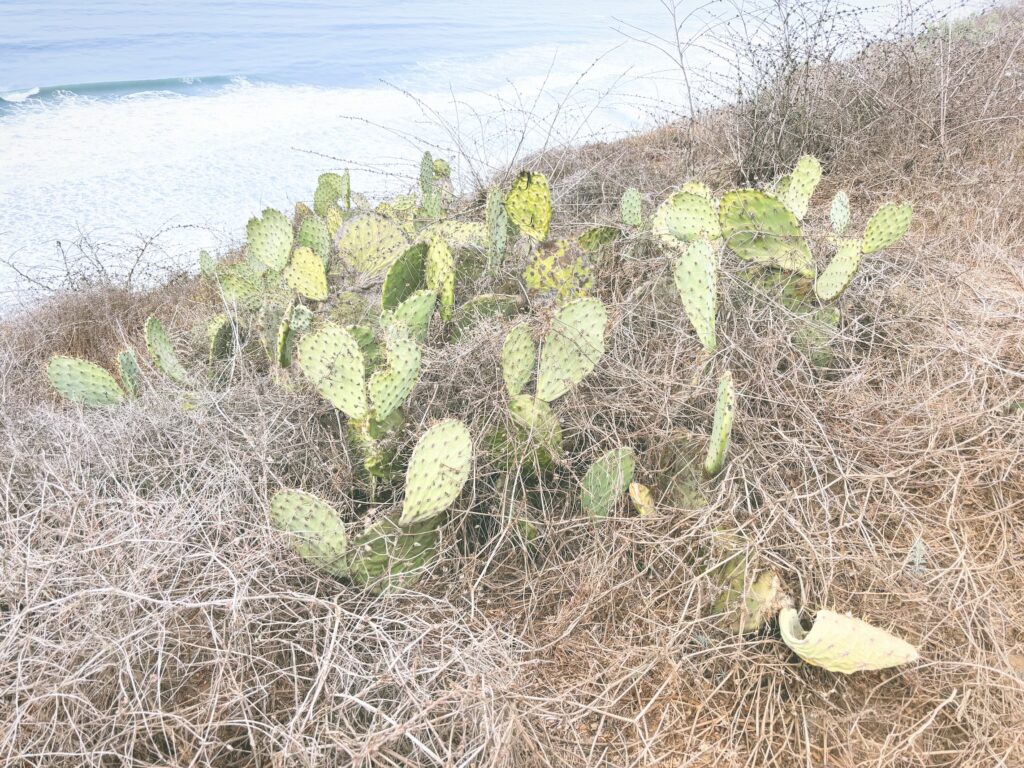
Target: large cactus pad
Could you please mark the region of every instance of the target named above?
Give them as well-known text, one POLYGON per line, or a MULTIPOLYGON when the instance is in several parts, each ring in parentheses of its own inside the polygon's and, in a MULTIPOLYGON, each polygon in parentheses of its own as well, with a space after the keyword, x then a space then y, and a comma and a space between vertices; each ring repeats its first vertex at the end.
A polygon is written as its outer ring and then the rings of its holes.
POLYGON ((368 413, 367 397, 364 376, 364 358, 358 342, 348 329, 329 322, 315 332, 304 336, 298 346, 300 367, 303 373, 320 393, 336 408, 342 411, 351 419, 363 419, 368 413))
POLYGON ((593 518, 602 519, 608 516, 631 484, 634 471, 635 460, 632 450, 628 448, 618 448, 605 453, 592 464, 582 481, 582 505, 585 512, 593 518))
POLYGON ((810 200, 822 176, 822 171, 820 163, 816 158, 810 155, 803 155, 798 161, 793 171, 789 176, 789 182, 784 189, 778 190, 778 196, 786 207, 800 220, 804 218, 807 212, 810 200))
POLYGON ((524 171, 515 180, 510 191, 506 197, 504 206, 510 219, 524 234, 538 242, 547 238, 552 216, 551 195, 547 179, 543 174, 524 171))
POLYGON ((419 440, 410 459, 406 477, 405 498, 399 523, 404 526, 425 521, 437 516, 455 501, 469 476, 472 457, 472 443, 468 429, 459 420, 447 419, 429 429, 419 440))
POLYGON ((402 404, 414 387, 420 373, 421 353, 417 343, 408 333, 408 329, 402 325, 396 324, 389 329, 389 335, 386 341, 388 361, 387 367, 376 371, 371 377, 368 384, 369 396, 374 412, 374 417, 379 421, 384 420, 402 404))
POLYGON ((343 577, 348 575, 346 560, 347 538, 344 524, 330 505, 310 494, 296 490, 284 490, 275 494, 271 501, 270 516, 274 526, 293 537, 292 546, 300 556, 335 576, 343 577))
POLYGON ((867 254, 874 253, 892 245, 904 236, 908 230, 912 216, 912 205, 908 203, 900 204, 887 204, 879 208, 869 221, 866 227, 863 240, 863 253, 867 254))
POLYGON ((560 307, 553 317, 550 330, 545 337, 541 350, 537 384, 537 397, 549 403, 580 383, 594 368, 604 352, 604 333, 608 318, 606 310, 600 301, 594 298, 580 298, 560 307))
POLYGON ((369 276, 375 276, 383 273, 408 249, 409 244, 399 225, 391 219, 372 214, 365 214, 347 221, 338 236, 338 250, 341 260, 354 271, 369 276))
POLYGON ((803 630, 796 608, 783 608, 779 615, 779 627, 784 641, 804 662, 835 672, 850 674, 858 671, 885 669, 914 661, 919 658, 916 648, 907 642, 861 620, 826 610, 818 611, 811 631, 803 630))
POLYGON ((279 271, 284 269, 287 264, 293 241, 293 232, 291 223, 285 215, 279 211, 268 208, 263 211, 262 218, 251 218, 247 224, 248 252, 249 256, 272 270, 279 271))
POLYGON ((678 256, 674 268, 674 281, 681 298, 686 313, 706 351, 711 352, 716 346, 715 327, 717 304, 717 253, 708 241, 696 241, 688 245, 685 251, 678 256))
POLYGON ((861 240, 847 239, 839 243, 836 253, 827 267, 818 277, 814 285, 814 291, 818 298, 824 301, 828 301, 835 298, 846 289, 856 273, 860 263, 862 250, 861 240))
POLYGON ((808 277, 813 277, 814 265, 812 256, 796 217, 781 201, 758 190, 748 189, 730 192, 723 197, 720 208, 721 232, 729 247, 742 259, 794 271, 808 277))
POLYGON ((424 243, 419 243, 405 250, 387 271, 381 290, 381 305, 383 309, 393 309, 425 285, 425 267, 428 245, 424 243))
POLYGON ((284 276, 288 286, 303 296, 314 301, 325 301, 328 296, 328 288, 326 272, 322 259, 309 247, 302 246, 295 249, 290 263, 285 271, 284 276))
POLYGON ((124 393, 111 374, 95 363, 76 358, 64 356, 53 356, 47 365, 47 377, 54 388, 64 397, 74 402, 89 406, 101 406, 118 404, 124 400, 124 393))
POLYGON ((725 371, 722 376, 719 385, 716 403, 712 432, 704 464, 704 472, 709 477, 718 473, 724 466, 729 443, 734 414, 734 393, 731 372, 725 371))
POLYGON ((147 349, 154 364, 158 369, 174 381, 184 384, 189 382, 188 373, 180 363, 173 348, 170 338, 160 321, 155 316, 150 316, 146 321, 144 328, 144 333, 147 349))
POLYGON ((654 215, 652 226, 653 234, 670 247, 696 240, 714 240, 721 236, 717 205, 714 200, 696 192, 679 190, 673 194, 659 206, 654 215))
POLYGON ((629 229, 639 230, 643 227, 642 199, 639 190, 635 187, 630 187, 624 193, 620 201, 620 213, 623 226, 629 229))

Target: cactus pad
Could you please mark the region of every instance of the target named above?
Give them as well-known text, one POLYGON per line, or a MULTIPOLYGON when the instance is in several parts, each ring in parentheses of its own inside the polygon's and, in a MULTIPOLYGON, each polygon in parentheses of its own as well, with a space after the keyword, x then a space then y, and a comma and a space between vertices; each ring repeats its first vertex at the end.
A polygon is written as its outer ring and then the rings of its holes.
POLYGON ((247 225, 248 253, 250 258, 254 259, 268 268, 277 271, 283 270, 287 264, 293 241, 292 225, 284 214, 274 209, 268 208, 263 211, 262 218, 251 218, 247 225))
POLYGON ((808 277, 813 277, 814 271, 813 259, 797 219, 791 211, 779 200, 758 190, 747 189, 730 192, 723 197, 720 208, 721 231, 729 247, 742 259, 797 272, 808 277))
POLYGON ((342 411, 351 419, 363 419, 368 413, 367 397, 364 376, 365 366, 363 354, 356 339, 348 329, 331 323, 325 325, 315 332, 304 336, 298 346, 300 367, 303 373, 320 393, 336 408, 342 411))
POLYGON ((278 491, 271 500, 270 517, 275 527, 293 537, 292 546, 300 556, 335 576, 342 577, 348 575, 346 560, 347 538, 344 524, 330 505, 310 494, 296 490, 278 491))
POLYGON ((205 279, 212 280, 216 278, 216 263, 206 250, 201 250, 199 256, 199 263, 200 273, 205 279))
POLYGON ((630 187, 624 193, 620 201, 620 213, 623 226, 629 229, 638 230, 643 227, 642 199, 639 190, 634 187, 630 187))
POLYGON ((383 273, 408 249, 409 245, 399 225, 390 219, 373 214, 364 214, 348 221, 339 233, 337 244, 340 258, 348 267, 357 272, 369 276, 375 276, 383 273))
POLYGON ((609 226, 599 226, 590 229, 577 238, 577 242, 582 249, 588 253, 596 251, 603 247, 617 240, 621 233, 618 228, 609 226))
POLYGON ((425 196, 433 190, 435 178, 433 158, 429 151, 425 151, 421 159, 419 174, 419 184, 422 194, 425 196))
POLYGON ((542 464, 550 464, 551 460, 561 454, 563 442, 560 422, 548 403, 528 395, 519 395, 512 398, 509 403, 509 410, 512 420, 522 431, 527 440, 539 447, 544 453, 541 458, 542 464))
POLYGON ((189 382, 188 374, 177 358, 170 339, 163 326, 156 317, 150 316, 146 321, 144 328, 144 333, 147 349, 154 364, 158 369, 174 381, 184 384, 189 382))
POLYGON ((349 173, 346 169, 343 175, 332 172, 321 174, 318 180, 318 185, 314 194, 314 210, 320 217, 327 217, 329 211, 339 205, 349 208, 351 203, 350 196, 350 180, 349 173))
POLYGON ((502 195, 499 189, 491 189, 488 194, 486 204, 486 222, 488 237, 490 261, 492 266, 500 266, 503 261, 508 237, 508 216, 504 206, 502 195))
POLYGON ((863 254, 874 253, 892 245, 904 236, 908 230, 912 216, 912 206, 909 202, 900 205, 894 204, 883 205, 871 218, 866 227, 863 240, 863 254))
POLYGON ((226 314, 218 314, 207 325, 206 332, 208 347, 208 359, 211 364, 230 355, 232 350, 234 334, 232 322, 226 314))
POLYGON ((573 301, 559 308, 552 319, 550 331, 545 337, 541 351, 537 382, 537 396, 548 403, 552 401, 580 383, 594 368, 604 352, 604 333, 608 318, 606 310, 600 301, 594 298, 582 298, 573 301))
POLYGON ((734 391, 730 372, 726 371, 721 378, 718 390, 712 432, 704 464, 704 472, 708 477, 715 476, 724 466, 729 443, 734 414, 734 391))
POLYGON ((859 671, 885 669, 914 661, 919 658, 916 648, 907 642, 861 620, 826 610, 818 611, 812 629, 806 632, 802 627, 797 610, 785 607, 779 614, 779 627, 784 641, 804 662, 835 672, 849 674, 859 671))
POLYGON ((368 381, 369 395, 375 418, 380 421, 385 419, 400 406, 408 396, 415 384, 420 373, 421 353, 418 344, 409 334, 404 325, 396 324, 390 328, 386 343, 388 366, 375 372, 368 381))
POLYGON ((447 419, 429 429, 419 440, 410 459, 406 477, 405 498, 399 523, 404 526, 425 521, 439 515, 456 500, 469 476, 472 457, 472 442, 467 428, 459 420, 447 419))
POLYGON ((652 227, 654 235, 666 245, 673 247, 696 240, 705 240, 712 241, 718 239, 721 235, 717 205, 714 200, 697 193, 681 190, 674 193, 658 207, 653 218, 652 227))
POLYGON ((135 398, 139 396, 141 389, 141 374, 134 351, 129 347, 118 354, 117 359, 118 372, 121 380, 122 387, 129 397, 135 398))
POLYGON ((217 271, 217 278, 221 292, 225 301, 236 304, 239 308, 249 310, 255 309, 262 300, 263 292, 263 281, 250 267, 249 263, 240 263, 220 266, 217 271))
POLYGON ((381 305, 383 309, 394 309, 414 293, 425 286, 425 266, 428 248, 427 244, 419 243, 405 250, 387 271, 381 291, 381 305))
POLYGON ((297 304, 292 307, 289 319, 289 323, 292 330, 299 333, 304 333, 311 329, 313 317, 313 312, 301 304, 297 304))
POLYGON ((439 300, 441 317, 444 322, 450 322, 454 307, 455 267, 455 261, 450 249, 442 239, 436 237, 429 245, 426 258, 425 277, 427 288, 437 294, 439 300))
POLYGON ((503 345, 501 357, 503 378, 510 397, 515 397, 519 395, 529 380, 536 364, 536 347, 533 341, 528 324, 521 324, 511 329, 507 335, 503 345))
POLYGON ((86 360, 64 356, 53 356, 47 365, 47 376, 52 386, 66 399, 89 407, 112 405, 122 402, 125 394, 112 375, 102 367, 86 360))
POLYGON ((749 587, 746 587, 746 558, 742 555, 723 566, 729 577, 725 588, 716 600, 711 611, 712 615, 727 614, 733 617, 729 627, 737 634, 744 634, 756 631, 765 623, 775 616, 784 601, 781 582, 775 571, 764 571, 749 587))
POLYGON ((830 208, 830 220, 833 232, 838 236, 842 236, 849 224, 851 218, 850 213, 849 197, 844 190, 840 190, 833 198, 830 208))
POLYGON ((717 255, 712 245, 706 241, 693 241, 677 258, 674 268, 674 281, 681 298, 686 313, 706 351, 713 352, 716 344, 715 329, 717 302, 717 255))
POLYGON ((786 207, 800 220, 804 218, 807 212, 810 200, 822 176, 822 171, 820 163, 816 158, 810 155, 800 157, 794 169, 789 176, 789 182, 784 189, 777 189, 777 195, 786 207))
POLYGON ((543 174, 524 171, 517 177, 505 199, 504 206, 511 221, 527 236, 539 242, 547 238, 552 216, 552 208, 551 195, 547 179, 543 174))
POLYGON ((290 263, 284 272, 284 276, 288 286, 304 297, 316 301, 325 301, 328 296, 328 290, 327 279, 323 261, 310 247, 301 246, 295 249, 290 263))
POLYGON ((591 465, 582 482, 582 505, 585 512, 593 518, 598 519, 606 518, 613 510, 616 504, 626 491, 632 481, 635 462, 632 450, 628 448, 618 448, 605 453, 591 465))
POLYGON ((429 290, 420 290, 411 295, 392 311, 382 314, 381 321, 382 326, 387 326, 396 322, 405 326, 408 332, 417 342, 422 343, 426 340, 430 322, 437 299, 436 294, 429 290))
POLYGON ((839 242, 837 250, 828 266, 818 277, 814 285, 815 294, 820 300, 827 301, 834 299, 845 290, 855 275, 860 263, 862 247, 861 241, 854 239, 846 239, 839 242))
POLYGON ((437 548, 439 518, 434 518, 417 524, 401 527, 393 514, 378 521, 350 543, 348 568, 350 577, 355 583, 367 586, 376 592, 382 592, 397 586, 410 586, 416 581, 424 565, 435 556, 437 548))
POLYGON ((453 250, 459 250, 470 247, 485 250, 488 246, 488 236, 486 224, 479 222, 466 222, 451 220, 444 220, 429 225, 420 231, 415 238, 417 242, 429 244, 434 240, 440 238, 453 250))
POLYGON ((324 219, 311 214, 303 218, 299 226, 296 240, 298 245, 309 248, 315 252, 325 266, 329 258, 332 239, 324 219))
POLYGON ((586 295, 593 286, 593 277, 584 255, 571 241, 560 240, 540 245, 523 275, 526 287, 531 293, 540 294, 553 293, 560 304, 576 297, 586 295))
POLYGON ((480 294, 461 306, 453 317, 452 339, 457 341, 460 336, 466 333, 478 324, 490 318, 512 318, 523 310, 523 302, 518 296, 495 294, 480 294))
POLYGON ((640 517, 645 517, 653 514, 655 510, 655 504, 652 491, 648 486, 637 482, 631 482, 628 489, 630 498, 637 512, 640 517))

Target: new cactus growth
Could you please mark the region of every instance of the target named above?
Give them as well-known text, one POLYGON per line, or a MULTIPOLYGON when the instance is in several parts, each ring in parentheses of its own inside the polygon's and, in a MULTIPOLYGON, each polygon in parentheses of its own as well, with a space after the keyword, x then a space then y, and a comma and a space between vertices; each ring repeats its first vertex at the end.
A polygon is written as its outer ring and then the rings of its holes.
POLYGON ((592 464, 582 481, 582 509, 593 518, 602 519, 608 516, 631 484, 635 462, 632 450, 628 448, 617 448, 604 454, 592 464))
POLYGON ((504 206, 509 218, 523 233, 537 242, 541 242, 547 238, 552 215, 551 195, 547 179, 543 174, 524 171, 517 177, 505 199, 504 206))
POLYGON ((734 393, 731 374, 728 370, 722 375, 718 389, 712 432, 703 468, 705 474, 709 477, 716 475, 724 466, 728 449, 734 413, 734 393))
POLYGON ((830 208, 830 221, 833 231, 836 236, 842 236, 850 222, 850 211, 849 198, 847 194, 844 190, 840 190, 833 198, 830 208))
POLYGON ((423 522, 439 515, 447 509, 459 495, 469 475, 472 458, 472 442, 467 428, 459 420, 447 419, 429 429, 419 440, 410 459, 406 477, 405 498, 399 523, 404 526, 423 522))
POLYGON ((536 361, 536 346, 533 341, 528 325, 522 324, 511 329, 507 335, 503 345, 501 357, 503 378, 510 398, 514 398, 520 394, 531 377, 536 361))
POLYGON ((66 399, 91 407, 120 404, 124 398, 124 393, 112 375, 100 366, 86 360, 65 356, 53 356, 47 366, 47 376, 52 386, 66 399))
POLYGON ((275 494, 271 501, 270 516, 275 527, 291 535, 293 548, 300 556, 335 576, 343 577, 348 574, 346 559, 347 541, 345 526, 331 506, 313 495, 297 490, 284 490, 275 494))
POLYGON ((433 191, 435 179, 434 162, 430 152, 425 150, 421 160, 419 172, 419 184, 422 194, 425 196, 433 191))
POLYGON ((874 253, 892 245, 904 236, 908 230, 912 216, 912 205, 910 203, 898 204, 886 204, 879 208, 869 221, 866 227, 863 239, 863 254, 869 254, 874 253))
POLYGON ((628 229, 640 230, 643 226, 642 199, 639 190, 634 187, 630 187, 624 193, 620 201, 620 213, 623 226, 628 229))
POLYGON ((717 253, 709 242, 703 240, 691 242, 677 258, 674 267, 674 281, 681 298, 686 313, 706 351, 713 352, 716 344, 715 328, 717 305, 717 253))
POLYGON ((817 278, 814 284, 814 290, 817 297, 824 302, 834 299, 842 293, 853 279, 859 266, 862 252, 862 244, 860 240, 852 239, 845 239, 839 242, 836 252, 828 266, 817 278))
POLYGON ((293 252, 291 261, 285 270, 284 277, 288 286, 304 297, 316 301, 325 301, 328 296, 327 278, 323 261, 310 247, 300 246, 293 252))
POLYGON ((849 674, 859 671, 885 669, 914 661, 919 658, 916 648, 907 642, 861 620, 826 610, 819 610, 810 632, 803 629, 797 609, 786 607, 779 613, 779 627, 784 642, 805 662, 836 673, 849 674))
POLYGON ((118 371, 123 389, 129 397, 134 398, 138 397, 141 391, 141 374, 134 351, 130 347, 119 353, 117 357, 117 363, 118 371))
POLYGON ((322 396, 351 419, 364 419, 369 413, 364 377, 365 363, 359 343, 349 330, 329 322, 313 333, 305 335, 298 344, 299 362, 301 370, 322 396))
POLYGON ((557 310, 552 319, 550 329, 542 344, 537 379, 537 397, 549 403, 564 394, 583 380, 594 368, 604 352, 604 333, 608 318, 606 310, 599 300, 592 298, 581 298, 564 305, 557 310))
POLYGON ((293 241, 293 232, 291 223, 285 215, 277 210, 268 208, 263 211, 262 218, 251 218, 247 225, 248 256, 271 270, 278 271, 283 270, 287 264, 293 241))
POLYGON ((144 332, 147 349, 156 368, 173 380, 179 383, 187 384, 189 380, 188 374, 177 358, 170 339, 163 326, 156 317, 151 316, 145 321, 144 332))
POLYGON ((348 221, 339 233, 337 242, 339 257, 353 271, 368 276, 376 276, 384 273, 408 248, 409 244, 399 225, 391 219, 372 214, 364 214, 348 221))
POLYGON ((427 288, 437 294, 439 302, 441 319, 445 322, 450 322, 454 307, 455 265, 455 261, 450 249, 442 239, 436 237, 429 246, 426 258, 425 276, 427 288))
POLYGON ((425 286, 425 267, 428 248, 427 243, 419 243, 409 248, 391 265, 386 274, 381 291, 381 305, 383 309, 394 309, 413 294, 425 286))
POLYGON ((804 155, 798 161, 794 169, 789 176, 789 182, 784 189, 777 189, 776 194, 783 203, 794 215, 798 220, 802 220, 806 215, 812 195, 822 176, 821 165, 817 159, 809 155, 804 155))
POLYGON ((742 259, 793 271, 808 277, 814 277, 814 264, 812 256, 797 219, 791 211, 778 199, 758 190, 747 189, 730 192, 722 198, 720 209, 721 232, 731 250, 742 259))

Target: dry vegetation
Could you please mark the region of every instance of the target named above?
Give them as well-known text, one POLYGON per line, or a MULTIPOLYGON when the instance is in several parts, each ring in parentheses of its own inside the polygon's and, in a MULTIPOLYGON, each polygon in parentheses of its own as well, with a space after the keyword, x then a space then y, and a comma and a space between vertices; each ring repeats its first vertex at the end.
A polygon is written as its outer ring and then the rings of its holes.
MULTIPOLYGON (((881 259, 869 258, 842 301, 843 321, 831 370, 816 369, 792 349, 792 317, 767 297, 752 297, 726 261, 718 346, 736 380, 739 400, 731 460, 702 510, 679 510, 665 497, 654 520, 623 517, 595 527, 562 491, 541 494, 545 515, 536 549, 523 547, 506 521, 524 489, 503 485, 482 451, 476 475, 444 531, 444 554, 415 591, 375 598, 317 573, 288 549, 267 523, 268 497, 282 485, 305 488, 352 510, 352 464, 322 399, 277 388, 255 364, 241 360, 229 386, 183 392, 152 374, 142 399, 118 409, 83 411, 56 401, 40 372, 49 354, 67 352, 105 361, 124 343, 139 347, 141 320, 154 311, 174 330, 183 350, 194 327, 218 309, 208 290, 189 280, 146 294, 105 287, 59 297, 3 326, 0 339, 0 757, 4 765, 274 766, 1019 766, 1024 764, 1024 179, 1024 36, 1021 13, 1010 9, 949 33, 870 50, 853 62, 819 67, 787 94, 766 89, 738 106, 625 141, 550 154, 534 161, 552 177, 560 227, 605 220, 626 183, 639 185, 649 208, 691 175, 717 186, 767 177, 807 149, 820 154, 828 173, 817 199, 845 187, 861 215, 886 199, 912 199, 916 214, 910 236, 881 259), (800 605, 850 611, 917 643, 923 659, 912 667, 842 677, 801 664, 778 639, 775 627, 740 639, 705 615, 715 592, 699 553, 713 528, 736 530, 748 541, 752 566, 777 568, 800 605)), ((577 458, 558 470, 570 482, 604 449, 627 442, 637 449, 642 481, 662 486, 676 452, 704 440, 716 381, 693 366, 699 345, 685 327, 663 257, 649 252, 605 270, 598 282, 612 316, 607 355, 593 376, 557 406, 577 458)), ((479 435, 499 411, 479 404, 502 398, 497 356, 504 329, 494 324, 443 350, 430 352, 408 413, 413 424, 455 412, 479 435)))

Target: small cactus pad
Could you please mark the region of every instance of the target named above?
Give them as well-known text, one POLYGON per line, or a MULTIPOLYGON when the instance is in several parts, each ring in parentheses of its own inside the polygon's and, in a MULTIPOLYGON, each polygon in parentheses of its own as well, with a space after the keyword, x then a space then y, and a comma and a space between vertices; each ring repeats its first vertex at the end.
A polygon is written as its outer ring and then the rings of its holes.
POLYGON ((500 266, 503 261, 508 237, 508 216, 504 206, 503 198, 500 190, 495 188, 489 191, 486 203, 486 222, 488 237, 490 262, 492 266, 500 266))
POLYGON ((441 192, 435 189, 428 192, 423 195, 422 202, 418 212, 418 218, 428 221, 437 221, 443 216, 443 202, 441 192))
POLYGON ((593 277, 584 255, 571 241, 565 240, 540 244, 523 275, 526 287, 532 294, 542 294, 553 293, 559 304, 576 297, 586 295, 593 286, 593 277))
POLYGON ((314 301, 325 301, 328 296, 328 290, 327 279, 324 264, 320 257, 309 247, 302 246, 295 249, 290 263, 284 273, 285 280, 288 286, 304 297, 314 301))
POLYGON ((606 518, 613 510, 616 504, 626 491, 632 481, 635 462, 632 450, 628 448, 618 448, 605 453, 591 465, 582 482, 582 505, 585 512, 593 518, 598 519, 606 518))
POLYGON ((433 171, 435 179, 438 180, 450 178, 451 174, 451 169, 450 164, 445 160, 440 158, 433 161, 433 171))
POLYGON ((915 661, 919 658, 916 648, 907 642, 861 620, 826 610, 818 611, 810 632, 803 630, 797 609, 786 607, 779 612, 779 626, 784 642, 805 662, 833 672, 848 674, 860 671, 884 669, 915 661))
POLYGON ((425 275, 427 288, 437 294, 439 301, 441 318, 445 322, 450 322, 454 307, 455 267, 455 261, 451 251, 445 242, 439 238, 435 238, 429 246, 426 258, 425 275))
POLYGON ((748 189, 730 192, 723 197, 720 208, 721 231, 729 247, 742 259, 797 272, 808 277, 813 277, 814 265, 812 256, 796 217, 781 201, 758 190, 748 189))
POLYGON ((390 219, 373 214, 364 214, 348 221, 338 235, 338 249, 341 260, 353 270, 366 276, 375 276, 383 273, 408 249, 409 244, 398 224, 390 219))
POLYGON ((537 382, 537 397, 549 403, 564 394, 583 380, 594 368, 604 352, 604 333, 608 320, 607 312, 601 302, 594 298, 580 298, 559 308, 552 319, 550 331, 545 337, 541 351, 537 382))
POLYGON ((383 592, 398 586, 411 586, 419 576, 424 565, 435 556, 437 548, 439 518, 434 518, 421 523, 404 527, 400 526, 395 516, 391 515, 376 522, 350 543, 348 568, 350 577, 355 583, 369 587, 372 591, 383 592))
POLYGON ((514 398, 520 394, 530 378, 536 363, 536 348, 528 325, 522 324, 511 329, 507 335, 503 345, 501 357, 503 377, 509 396, 514 398))
POLYGON ((624 193, 620 201, 620 209, 621 219, 624 227, 635 230, 641 229, 643 225, 642 199, 639 190, 635 187, 630 187, 624 193))
POLYGON ((715 602, 711 611, 712 615, 727 614, 731 615, 730 628, 737 634, 744 634, 756 631, 766 622, 772 619, 782 606, 783 598, 780 579, 774 571, 765 571, 747 588, 746 583, 746 557, 740 556, 726 564, 722 568, 727 582, 724 589, 715 602))
POLYGON ((332 206, 325 215, 324 220, 328 230, 333 240, 344 224, 346 216, 337 206, 332 206))
POLYGON ((344 524, 330 505, 310 494, 296 490, 284 490, 276 493, 270 503, 270 518, 275 527, 292 536, 292 546, 300 556, 335 576, 342 577, 349 575, 346 560, 347 538, 344 524))
POLYGON ((330 210, 340 204, 346 208, 350 207, 350 182, 349 173, 346 169, 343 175, 332 172, 321 174, 318 180, 318 185, 314 194, 314 210, 320 217, 327 217, 330 210))
POLYGON ((704 472, 708 477, 715 476, 724 466, 729 443, 734 414, 734 391, 732 381, 731 372, 726 371, 721 378, 718 390, 712 432, 704 464, 704 472))
POLYGON ((838 236, 843 235, 850 222, 850 206, 848 194, 843 190, 839 190, 833 198, 830 208, 830 220, 833 232, 838 236))
POLYGON ((544 241, 547 237, 552 216, 552 208, 551 195, 547 179, 543 174, 524 171, 517 177, 504 201, 504 206, 511 221, 527 236, 538 242, 544 241))
POLYGON ((420 343, 425 342, 431 318, 433 314, 437 299, 436 294, 429 290, 420 290, 412 294, 390 313, 382 314, 381 326, 387 326, 395 322, 404 325, 415 340, 420 343))
POLYGON ((546 454, 541 463, 548 464, 553 457, 557 457, 562 452, 562 432, 560 422, 548 403, 528 395, 519 395, 510 399, 509 410, 512 420, 522 431, 527 440, 541 448, 546 454))
POLYGON ((64 356, 53 356, 47 365, 47 376, 53 387, 64 397, 71 401, 92 407, 118 404, 124 400, 124 393, 112 375, 100 366, 85 360, 64 356))
POLYGON ((419 184, 422 194, 426 195, 432 191, 434 187, 435 176, 434 171, 434 164, 431 152, 425 151, 421 159, 419 174, 419 184))
POLYGON ((814 285, 815 294, 820 300, 827 301, 834 299, 846 289, 856 273, 860 263, 862 248, 861 240, 851 239, 841 240, 836 252, 828 266, 817 278, 814 285))
POLYGON ((618 228, 610 226, 598 226, 588 230, 577 238, 578 245, 585 251, 589 253, 597 251, 604 246, 609 244, 617 240, 621 233, 618 228))
POLYGON ((320 259, 326 265, 329 257, 332 239, 324 219, 311 214, 303 218, 299 227, 297 237, 297 244, 311 249, 320 259))
POLYGON ((303 373, 320 393, 336 408, 342 411, 351 419, 363 419, 368 413, 367 397, 364 379, 364 357, 357 340, 349 330, 329 322, 315 332, 304 336, 298 346, 300 367, 303 373))
POLYGON ((230 318, 225 314, 218 314, 207 325, 206 332, 208 347, 208 359, 211 364, 230 355, 232 350, 234 333, 230 318))
POLYGON ((721 234, 717 206, 714 200, 697 193, 680 190, 674 193, 658 207, 654 215, 652 226, 653 234, 666 245, 673 247, 696 240, 717 240, 721 234))
POLYGON ((869 221, 866 227, 863 240, 863 254, 869 254, 874 253, 892 245, 904 236, 908 230, 912 216, 912 205, 908 203, 900 204, 886 204, 879 208, 869 221))
POLYGON ((790 181, 784 190, 777 190, 778 197, 789 210, 800 220, 804 218, 807 212, 811 198, 822 176, 822 171, 820 163, 816 158, 810 155, 803 155, 798 161, 794 169, 789 176, 790 181))
POLYGON ((118 354, 117 359, 118 372, 121 380, 122 387, 129 397, 135 398, 139 396, 141 389, 141 374, 134 351, 129 347, 118 354))
POLYGON ((289 323, 292 330, 299 333, 304 333, 310 330, 314 316, 311 310, 301 304, 297 304, 293 306, 290 314, 289 323))
POLYGON ((184 384, 189 382, 188 374, 177 358, 170 339, 163 326, 156 317, 151 316, 145 321, 144 333, 147 349, 154 364, 160 371, 176 382, 184 384))
POLYGON ((274 209, 268 208, 263 211, 262 218, 251 218, 247 225, 248 252, 249 256, 272 270, 279 271, 284 269, 287 264, 293 241, 292 225, 284 214, 274 209))
POLYGON ((452 337, 457 341, 460 336, 466 333, 479 324, 491 318, 510 318, 515 316, 523 310, 523 300, 517 296, 497 294, 480 294, 467 302, 459 308, 453 317, 452 337))
POLYGON ((447 419, 429 429, 419 440, 410 459, 406 475, 405 498, 399 523, 403 526, 426 521, 440 514, 456 500, 469 476, 472 457, 472 444, 469 432, 463 423, 454 419, 447 419))
POLYGON ((674 266, 674 281, 681 298, 686 313, 706 351, 713 352, 716 344, 715 329, 717 302, 717 253, 709 242, 701 240, 690 243, 678 257, 674 266))
POLYGON ((421 242, 405 250, 393 264, 389 267, 384 280, 381 293, 381 305, 383 309, 393 309, 425 285, 425 267, 428 245, 421 242))
POLYGON ((420 348, 404 326, 397 324, 389 329, 389 336, 386 342, 388 362, 387 368, 377 370, 370 378, 368 384, 369 397, 374 411, 374 417, 379 421, 384 420, 404 402, 413 388, 420 374, 421 356, 420 348))
POLYGON ((655 510, 655 504, 652 491, 648 486, 637 482, 631 482, 628 489, 630 498, 637 512, 640 517, 645 517, 653 514, 655 510))

